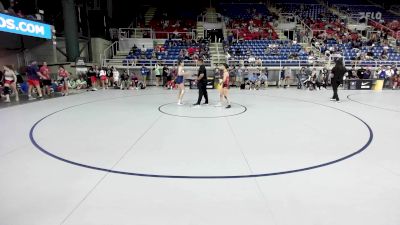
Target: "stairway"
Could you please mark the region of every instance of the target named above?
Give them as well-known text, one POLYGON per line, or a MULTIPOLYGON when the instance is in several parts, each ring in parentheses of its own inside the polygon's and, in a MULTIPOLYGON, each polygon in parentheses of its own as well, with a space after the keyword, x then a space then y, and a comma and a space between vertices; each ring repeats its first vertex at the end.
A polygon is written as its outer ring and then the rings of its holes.
POLYGON ((207 11, 205 17, 205 22, 212 23, 216 23, 219 21, 217 20, 218 16, 215 8, 207 8, 207 11))
POLYGON ((210 45, 211 63, 212 66, 218 64, 222 63, 226 63, 227 62, 226 55, 224 52, 222 43, 211 43, 210 45))
POLYGON ((197 22, 197 26, 196 28, 197 34, 197 38, 204 38, 204 29, 203 22, 197 22))
POLYGON ((150 7, 146 12, 144 18, 145 16, 145 26, 148 27, 151 20, 153 19, 157 9, 154 7, 150 7))

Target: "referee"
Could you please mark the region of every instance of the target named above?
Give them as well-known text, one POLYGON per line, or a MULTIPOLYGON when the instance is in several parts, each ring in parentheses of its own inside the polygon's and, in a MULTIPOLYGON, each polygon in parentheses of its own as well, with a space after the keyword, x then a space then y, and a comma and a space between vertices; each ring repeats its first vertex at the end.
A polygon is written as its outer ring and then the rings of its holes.
POLYGON ((208 105, 208 101, 207 84, 207 75, 206 68, 204 64, 203 59, 199 59, 197 63, 201 66, 200 67, 198 71, 197 84, 199 91, 199 95, 197 103, 194 104, 194 106, 199 106, 201 103, 202 98, 204 95, 205 101, 205 105, 208 105))

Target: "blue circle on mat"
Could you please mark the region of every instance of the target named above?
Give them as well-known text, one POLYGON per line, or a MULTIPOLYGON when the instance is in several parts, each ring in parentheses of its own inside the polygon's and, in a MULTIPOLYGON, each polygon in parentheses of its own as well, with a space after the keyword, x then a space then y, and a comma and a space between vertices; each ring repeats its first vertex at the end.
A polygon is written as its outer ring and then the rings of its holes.
MULTIPOLYGON (((257 174, 237 175, 217 176, 205 176, 171 175, 155 174, 139 173, 109 169, 80 163, 67 159, 61 157, 54 154, 40 146, 36 141, 34 137, 34 133, 37 126, 39 124, 46 119, 57 113, 73 108, 84 105, 89 104, 94 102, 89 102, 72 106, 56 111, 45 116, 36 122, 34 124, 31 128, 29 133, 29 137, 32 144, 39 150, 49 156, 64 162, 77 166, 85 168, 90 169, 112 173, 124 175, 137 176, 144 177, 163 178, 186 179, 227 179, 250 178, 261 177, 274 176, 294 173, 306 171, 315 169, 331 165, 342 161, 350 158, 354 156, 359 154, 368 148, 371 143, 373 139, 373 132, 370 126, 363 120, 357 116, 349 112, 334 107, 321 104, 309 101, 301 100, 301 101, 326 107, 342 112, 358 120, 368 129, 369 135, 368 141, 359 149, 350 154, 334 160, 324 163, 302 168, 290 170, 274 172, 263 173, 257 174)), ((277 97, 275 96, 269 96, 272 97, 277 97)))

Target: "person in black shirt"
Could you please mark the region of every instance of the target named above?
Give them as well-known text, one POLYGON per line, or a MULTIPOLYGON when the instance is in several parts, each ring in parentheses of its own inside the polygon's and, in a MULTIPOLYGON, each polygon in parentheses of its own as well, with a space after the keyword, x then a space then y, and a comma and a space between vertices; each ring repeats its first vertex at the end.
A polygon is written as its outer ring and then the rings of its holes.
POLYGON ((166 87, 167 83, 167 82, 171 80, 170 73, 169 69, 167 65, 164 65, 163 68, 163 73, 162 71, 163 79, 163 86, 166 87))
POLYGON ((331 102, 332 101, 340 102, 339 99, 337 91, 338 91, 338 87, 343 81, 343 77, 346 72, 346 69, 343 64, 343 60, 340 58, 341 59, 337 59, 336 64, 332 70, 332 72, 333 76, 331 80, 331 84, 333 89, 333 97, 331 98, 331 102))
POLYGON ((196 103, 193 105, 198 106, 202 103, 201 102, 203 95, 205 99, 205 103, 207 106, 208 102, 207 83, 207 73, 205 65, 203 64, 203 60, 199 58, 198 62, 200 66, 198 73, 197 84, 199 91, 199 95, 197 103, 196 103))

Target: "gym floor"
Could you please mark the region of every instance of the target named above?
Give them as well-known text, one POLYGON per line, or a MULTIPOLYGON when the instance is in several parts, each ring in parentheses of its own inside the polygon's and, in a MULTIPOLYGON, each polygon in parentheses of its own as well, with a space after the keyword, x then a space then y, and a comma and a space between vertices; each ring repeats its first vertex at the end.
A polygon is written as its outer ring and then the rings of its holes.
POLYGON ((210 105, 197 108, 191 106, 197 100, 197 90, 188 90, 184 98, 185 106, 176 105, 177 92, 154 87, 137 91, 110 90, 89 92, 12 106, 0 109, 1 132, 0 153, 0 225, 11 225, 126 225, 219 225, 223 224, 236 225, 294 225, 336 225, 341 224, 400 225, 400 153, 399 149, 400 119, 400 91, 339 91, 342 103, 329 102, 332 91, 310 91, 272 88, 256 91, 231 89, 232 108, 214 107, 218 100, 218 91, 209 91, 210 105))

